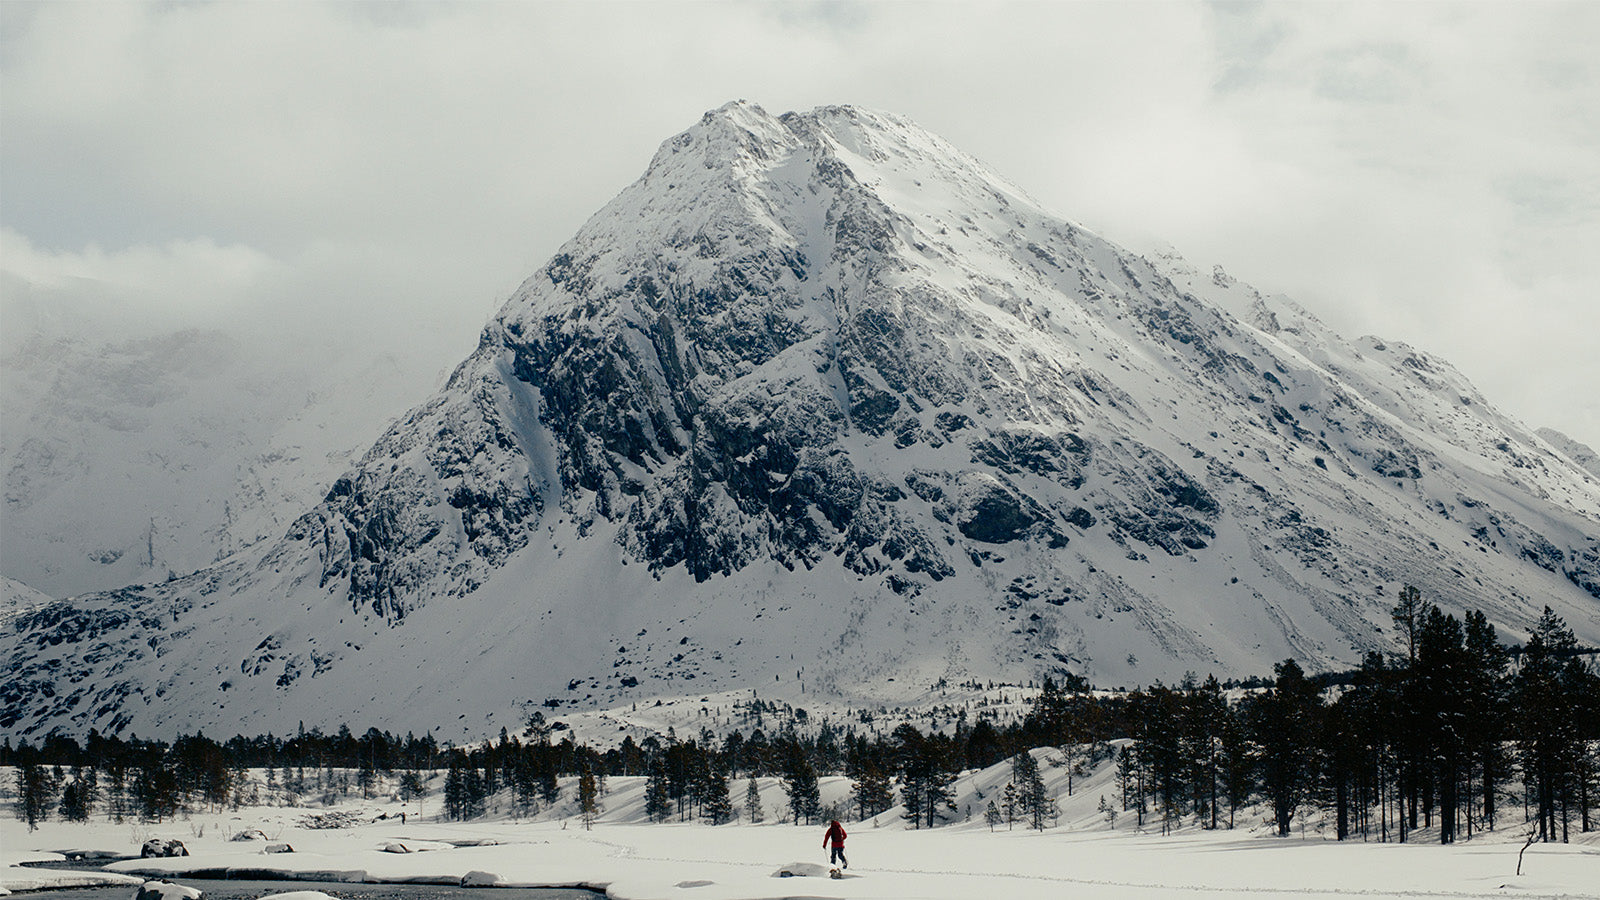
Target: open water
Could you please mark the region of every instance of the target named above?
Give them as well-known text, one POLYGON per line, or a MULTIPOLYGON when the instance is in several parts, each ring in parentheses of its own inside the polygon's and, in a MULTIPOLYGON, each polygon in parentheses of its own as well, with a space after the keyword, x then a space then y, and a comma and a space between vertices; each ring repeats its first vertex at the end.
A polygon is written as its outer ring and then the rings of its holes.
MULTIPOLYGON (((220 880, 177 876, 166 880, 203 891, 205 900, 257 900, 268 895, 293 891, 319 891, 343 900, 596 900, 604 895, 589 890, 568 888, 465 888, 451 885, 324 882, 289 880, 220 880)), ((66 888, 35 892, 42 900, 130 900, 138 892, 135 884, 108 887, 66 888)), ((96 868, 93 863, 74 864, 52 863, 47 867, 89 870, 96 868)))

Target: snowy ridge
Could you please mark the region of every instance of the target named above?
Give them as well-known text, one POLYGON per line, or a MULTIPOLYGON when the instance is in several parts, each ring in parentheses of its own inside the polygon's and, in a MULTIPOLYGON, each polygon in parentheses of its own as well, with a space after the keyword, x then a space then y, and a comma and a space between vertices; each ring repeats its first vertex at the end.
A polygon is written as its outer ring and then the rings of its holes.
POLYGON ((1535 432, 1553 447, 1590 474, 1600 478, 1600 455, 1587 445, 1572 439, 1560 432, 1550 428, 1540 428, 1535 432))
POLYGON ((1586 642, 1600 640, 1600 479, 1493 407, 1448 365, 1395 342, 1342 340, 1293 304, 1170 257, 1140 258, 1049 212, 976 162, 901 118, 842 106, 778 116, 735 102, 664 144, 643 176, 602 210, 504 305, 444 388, 397 423, 284 534, 186 578, 75 599, 20 618, 0 647, 18 675, 0 699, 0 725, 23 734, 68 729, 261 731, 306 722, 380 721, 395 729, 453 724, 447 737, 481 737, 541 709, 595 708, 654 697, 758 687, 764 695, 897 703, 941 679, 1019 682, 1066 671, 1109 685, 1260 672, 1289 655, 1316 669, 1392 648, 1388 610, 1407 582, 1447 609, 1481 608, 1512 639, 1551 604, 1586 642))
POLYGON ((8 627, 15 618, 52 602, 53 598, 11 578, 0 576, 0 627, 8 627))

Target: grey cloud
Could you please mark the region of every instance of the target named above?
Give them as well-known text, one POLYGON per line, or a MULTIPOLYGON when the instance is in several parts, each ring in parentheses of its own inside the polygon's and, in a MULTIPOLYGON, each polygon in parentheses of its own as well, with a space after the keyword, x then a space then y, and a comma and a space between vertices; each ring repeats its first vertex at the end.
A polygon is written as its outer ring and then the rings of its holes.
MULTIPOLYGON (((1600 30, 1600 7, 1592 4, 674 4, 27 4, 1 3, 0 222, 69 273, 93 257, 210 246, 272 261, 250 282, 219 280, 201 252, 169 253, 174 290, 125 292, 163 320, 205 314, 302 330, 380 326, 384 340, 436 342, 440 365, 474 338, 490 308, 647 164, 658 143, 726 100, 744 96, 776 111, 845 101, 898 111, 952 140, 1072 219, 1129 243, 1167 241, 1195 259, 1297 297, 1347 333, 1376 332, 1444 354, 1515 414, 1600 445, 1600 411, 1591 397, 1554 395, 1548 384, 1600 384, 1600 366, 1569 336, 1599 332, 1596 193, 1600 184, 1600 78, 1587 37, 1600 30)), ((0 302, 15 306, 15 279, 0 284, 0 302)))

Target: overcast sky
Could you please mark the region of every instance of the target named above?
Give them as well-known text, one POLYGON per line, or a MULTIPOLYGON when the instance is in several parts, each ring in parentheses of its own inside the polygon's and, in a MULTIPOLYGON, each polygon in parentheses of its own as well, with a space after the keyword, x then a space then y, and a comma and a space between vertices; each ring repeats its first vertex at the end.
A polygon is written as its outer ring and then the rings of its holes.
POLYGON ((904 113, 978 157, 1062 215, 1140 250, 1159 240, 1262 288, 1288 293, 1347 336, 1375 333, 1443 355, 1510 413, 1600 447, 1600 8, 1600 2, 1398 3, 725 4, 25 3, 0 2, 0 293, 7 346, 36 326, 138 330, 219 324, 273 341, 317 335, 361 350, 397 344, 436 366, 464 357, 489 313, 597 209, 641 173, 659 143, 731 98, 751 99, 773 112, 846 102, 904 113))

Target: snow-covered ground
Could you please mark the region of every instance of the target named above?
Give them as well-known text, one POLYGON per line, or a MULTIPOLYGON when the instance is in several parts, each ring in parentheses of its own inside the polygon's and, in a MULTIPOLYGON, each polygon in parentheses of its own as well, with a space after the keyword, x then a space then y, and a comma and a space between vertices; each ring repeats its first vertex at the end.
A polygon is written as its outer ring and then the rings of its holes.
MULTIPOLYGON (((1600 897, 1600 855, 1592 845, 1536 845, 1527 851, 1523 877, 1514 875, 1521 842, 1495 838, 1447 847, 1424 844, 1337 844, 1310 836, 1271 840, 1246 832, 1186 832, 1170 837, 1122 832, 996 831, 977 826, 906 832, 897 822, 854 826, 847 846, 854 863, 845 879, 778 877, 776 872, 797 860, 821 869, 820 828, 785 825, 647 825, 600 822, 587 832, 576 823, 380 823, 323 833, 286 828, 280 833, 298 852, 267 856, 217 837, 195 838, 188 832, 199 820, 160 830, 182 835, 194 856, 167 860, 132 860, 112 865, 115 870, 182 880, 184 872, 224 867, 280 869, 287 873, 343 872, 349 880, 402 881, 456 879, 475 871, 497 875, 496 885, 602 887, 610 897, 637 900, 817 897, 858 898, 1109 898, 1175 896, 1189 892, 1260 897, 1600 897), (499 841, 498 845, 388 853, 385 844, 463 839, 499 841)), ((100 841, 127 852, 135 849, 127 827, 53 825, 29 835, 12 822, 5 826, 7 862, 28 854, 24 849, 100 841)), ((30 890, 67 877, 61 870, 4 869, 5 887, 30 890)))
MULTIPOLYGON (((643 811, 643 778, 609 778, 600 817, 588 831, 572 813, 573 785, 563 778, 561 801, 537 816, 521 819, 504 799, 483 819, 465 823, 441 821, 436 791, 421 802, 352 799, 330 809, 247 807, 158 824, 44 823, 33 833, 12 817, 0 822, 0 886, 13 891, 80 883, 68 872, 15 867, 22 860, 88 850, 133 855, 149 837, 179 838, 192 855, 173 859, 129 859, 109 866, 114 873, 182 880, 220 869, 266 870, 316 880, 458 883, 472 872, 479 882, 505 886, 587 886, 619 900, 759 900, 767 898, 898 898, 930 900, 1176 897, 1192 893, 1260 898, 1385 897, 1600 897, 1600 834, 1574 835, 1574 843, 1528 847, 1521 877, 1516 874, 1523 831, 1512 824, 1449 847, 1427 842, 1432 833, 1422 830, 1413 844, 1334 842, 1325 822, 1308 818, 1287 839, 1269 835, 1259 812, 1238 814, 1236 830, 1205 831, 1188 820, 1168 836, 1150 823, 1139 833, 1129 812, 1108 823, 1098 801, 1115 799, 1109 763, 1078 779, 1071 798, 1053 751, 1036 751, 1062 813, 1058 825, 1041 832, 985 826, 982 811, 1009 777, 1008 763, 965 775, 955 786, 956 820, 935 830, 907 830, 894 809, 867 821, 847 821, 851 867, 842 880, 824 878, 823 824, 797 827, 779 820, 783 794, 776 779, 760 780, 765 823, 712 826, 696 823, 646 824, 643 811), (342 828, 316 828, 317 817, 332 812, 355 824, 342 828), (294 853, 265 853, 268 843, 288 843, 294 853), (781 877, 782 869, 815 874, 781 877), (229 839, 253 831, 254 841, 229 839)), ((851 785, 845 778, 826 778, 821 791, 824 805, 843 802, 851 785)), ((732 793, 742 811, 745 782, 736 779, 732 793)))

